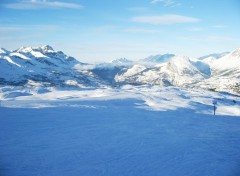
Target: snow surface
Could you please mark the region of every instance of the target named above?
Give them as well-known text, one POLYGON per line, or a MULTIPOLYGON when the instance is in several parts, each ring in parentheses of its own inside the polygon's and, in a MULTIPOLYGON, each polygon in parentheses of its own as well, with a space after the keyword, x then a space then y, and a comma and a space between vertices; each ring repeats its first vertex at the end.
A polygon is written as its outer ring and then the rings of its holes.
MULTIPOLYGON (((47 107, 51 103, 50 107, 67 106, 75 106, 79 104, 82 105, 82 102, 121 100, 129 99, 137 101, 136 108, 142 108, 147 110, 162 111, 176 110, 184 108, 185 109, 190 109, 197 113, 206 114, 212 114, 212 100, 217 100, 218 104, 217 115, 240 116, 240 96, 223 92, 214 92, 201 89, 188 89, 173 87, 145 86, 136 86, 126 85, 121 88, 112 88, 108 87, 95 89, 96 88, 78 88, 76 87, 71 89, 67 88, 51 88, 35 87, 37 83, 33 82, 28 83, 35 86, 23 87, 11 87, 5 86, 0 88, 0 98, 2 101, 1 106, 11 108, 36 108, 47 107)), ((67 84, 77 84, 77 83, 69 79, 67 84)))
POLYGON ((10 56, 13 56, 18 57, 25 60, 32 60, 28 57, 27 57, 24 55, 20 53, 11 53, 10 56))
POLYGON ((240 146, 240 98, 231 94, 211 92, 202 90, 181 89, 174 87, 162 88, 145 86, 135 87, 127 85, 119 89, 89 89, 91 88, 71 90, 65 89, 28 87, 1 87, 0 128, 0 173, 5 176, 20 175, 28 176, 37 175, 49 176, 56 175, 61 176, 78 175, 90 176, 107 175, 122 176, 126 175, 149 176, 157 175, 176 176, 180 175, 189 176, 201 176, 205 175, 214 176, 235 176, 240 174, 240 146), (213 99, 218 101, 217 116, 213 116, 213 107, 211 103, 213 99))
POLYGON ((18 64, 13 61, 12 60, 10 57, 6 56, 2 58, 8 61, 8 62, 15 65, 19 67, 20 67, 22 66, 18 64))
POLYGON ((26 47, 10 52, 4 49, 0 49, 0 62, 1 66, 0 87, 0 175, 8 176, 19 175, 24 176, 41 175, 48 176, 56 175, 60 176, 79 175, 90 176, 107 175, 122 176, 126 175, 149 176, 156 175, 165 176, 235 176, 240 175, 240 95, 240 59, 240 48, 224 56, 199 59, 191 59, 181 56, 167 57, 163 55, 150 57, 151 64, 147 64, 142 61, 136 62, 130 62, 125 59, 119 59, 109 63, 94 65, 84 64, 60 51, 54 51, 52 47, 48 45, 36 48, 26 47), (216 116, 213 115, 213 101, 217 102, 216 116), (214 92, 209 90, 225 91, 227 92, 214 92))

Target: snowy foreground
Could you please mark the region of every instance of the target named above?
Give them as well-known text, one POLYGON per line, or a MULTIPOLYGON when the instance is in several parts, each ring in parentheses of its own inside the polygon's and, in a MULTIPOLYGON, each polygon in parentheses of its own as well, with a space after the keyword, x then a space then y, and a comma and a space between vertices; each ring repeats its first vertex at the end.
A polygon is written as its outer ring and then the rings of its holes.
POLYGON ((61 176, 96 176, 100 175, 107 176, 132 176, 150 176, 154 175, 165 176, 236 176, 240 174, 240 97, 225 93, 219 93, 201 90, 195 90, 181 89, 172 87, 168 88, 150 87, 146 86, 138 87, 126 86, 120 89, 113 89, 109 88, 99 89, 64 90, 37 88, 22 88, 2 87, 0 94, 1 101, 0 114, 0 175, 7 176, 26 176, 39 175, 50 176, 54 175, 61 176), (218 102, 216 116, 213 116, 213 107, 212 102, 215 98, 218 102))

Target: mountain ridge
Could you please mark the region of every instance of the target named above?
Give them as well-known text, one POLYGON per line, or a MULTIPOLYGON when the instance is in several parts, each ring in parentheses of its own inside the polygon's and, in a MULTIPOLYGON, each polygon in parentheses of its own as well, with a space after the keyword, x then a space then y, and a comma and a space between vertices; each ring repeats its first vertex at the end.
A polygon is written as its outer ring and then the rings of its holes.
POLYGON ((240 49, 236 49, 230 53, 219 53, 224 56, 208 59, 209 57, 198 59, 191 59, 186 56, 182 56, 171 54, 166 54, 151 56, 138 61, 134 61, 124 58, 117 59, 105 64, 103 63, 94 65, 92 64, 83 63, 72 57, 67 55, 61 51, 55 51, 50 45, 44 45, 39 47, 22 47, 16 50, 10 51, 3 48, 0 49, 0 65, 1 69, 0 76, 0 85, 28 85, 35 81, 36 85, 49 86, 58 86, 62 87, 67 86, 85 87, 114 86, 119 86, 128 84, 137 85, 148 84, 152 85, 167 86, 194 87, 200 87, 219 91, 224 90, 240 93, 239 87, 240 71, 240 49), (229 80, 227 81, 220 81, 222 80, 229 80))

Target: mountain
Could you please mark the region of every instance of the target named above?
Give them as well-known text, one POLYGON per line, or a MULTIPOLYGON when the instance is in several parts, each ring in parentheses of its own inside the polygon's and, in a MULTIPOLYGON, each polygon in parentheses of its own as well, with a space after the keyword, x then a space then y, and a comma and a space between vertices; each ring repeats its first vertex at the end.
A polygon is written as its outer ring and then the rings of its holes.
POLYGON ((123 64, 107 63, 102 63, 94 66, 87 71, 89 71, 95 74, 100 79, 105 81, 105 84, 112 86, 116 86, 115 76, 119 73, 124 72, 122 71, 129 69, 127 68, 131 67, 131 64, 127 64, 121 63, 123 64))
POLYGON ((234 71, 234 75, 232 76, 236 76, 239 77, 240 75, 236 74, 237 70, 238 71, 240 72, 240 48, 239 48, 227 55, 214 61, 211 65, 213 71, 215 75, 227 76, 231 75, 229 74, 234 71))
POLYGON ((199 84, 202 87, 209 87, 214 90, 233 90, 236 92, 240 93, 240 48, 216 60, 213 60, 210 64, 210 66, 212 74, 210 78, 199 84))
POLYGON ((77 86, 81 87, 88 86, 96 86, 100 84, 100 82, 93 73, 85 70, 79 70, 78 67, 85 64, 78 61, 74 58, 66 55, 61 51, 55 51, 50 45, 45 45, 41 47, 22 47, 9 53, 7 50, 3 49, 0 50, 0 65, 1 69, 0 76, 0 84, 6 85, 22 85, 35 84, 49 86, 77 86))
POLYGON ((110 63, 117 65, 129 65, 133 63, 134 62, 130 60, 125 58, 119 58, 121 59, 116 59, 111 61, 110 63))
POLYGON ((236 49, 236 50, 230 53, 224 53, 212 55, 207 55, 210 57, 202 57, 202 59, 189 59, 188 57, 180 56, 176 56, 172 58, 168 61, 160 64, 156 64, 151 67, 146 68, 140 65, 135 65, 131 68, 122 73, 117 74, 115 78, 116 82, 119 82, 119 84, 128 84, 139 85, 145 84, 165 86, 178 86, 182 87, 203 88, 218 91, 226 91, 236 93, 240 93, 240 49, 236 49))
POLYGON ((5 55, 9 54, 9 51, 3 48, 0 48, 0 55, 5 55))
POLYGON ((176 56, 177 55, 171 54, 165 54, 161 55, 153 55, 139 61, 146 62, 161 63, 167 62, 168 61, 172 58, 176 56))
POLYGON ((130 68, 135 62, 125 58, 118 58, 120 59, 116 59, 109 62, 100 63, 93 65, 91 66, 93 67, 89 67, 88 71, 89 71, 95 74, 100 79, 105 81, 105 85, 106 84, 109 86, 116 86, 115 76, 119 73, 123 72, 125 70, 130 68))
POLYGON ((202 56, 197 59, 202 60, 209 58, 213 58, 217 59, 225 56, 231 52, 223 52, 221 53, 215 53, 203 56, 202 56))
POLYGON ((174 85, 177 86, 182 86, 186 85, 193 84, 202 80, 209 75, 206 75, 208 74, 201 71, 204 69, 200 69, 196 66, 199 64, 193 63, 189 58, 185 56, 175 56, 175 57, 164 63, 153 66, 155 67, 147 68, 141 65, 135 65, 122 74, 118 74, 115 78, 116 81, 122 84, 146 84, 166 86, 174 85))
POLYGON ((185 56, 177 56, 173 54, 167 54, 152 56, 143 60, 135 61, 131 61, 125 58, 121 58, 110 62, 93 65, 80 62, 74 58, 65 54, 61 51, 55 51, 50 45, 45 45, 40 47, 22 47, 16 50, 10 51, 3 48, 0 49, 0 85, 29 86, 40 86, 79 87, 119 86, 128 84, 137 85, 144 85, 175 86, 193 88, 201 88, 219 91, 224 91, 240 93, 240 48, 228 54, 217 55, 208 57, 203 57, 200 59, 191 59, 185 56))

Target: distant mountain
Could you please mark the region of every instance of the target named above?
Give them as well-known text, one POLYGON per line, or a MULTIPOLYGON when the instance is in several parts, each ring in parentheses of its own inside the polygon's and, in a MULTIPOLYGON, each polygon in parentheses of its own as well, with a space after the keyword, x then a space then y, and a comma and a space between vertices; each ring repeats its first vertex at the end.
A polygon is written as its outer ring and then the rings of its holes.
POLYGON ((203 60, 209 58, 213 58, 217 59, 225 56, 231 52, 223 52, 221 53, 215 53, 203 56, 198 58, 199 60, 203 60))
POLYGON ((172 58, 176 56, 177 55, 171 54, 165 54, 161 55, 156 55, 150 56, 144 59, 143 59, 139 61, 148 62, 159 63, 163 63, 168 61, 172 58))
POLYGON ((55 51, 50 45, 46 45, 41 47, 22 47, 18 49, 11 52, 4 49, 0 49, 0 65, 1 69, 0 76, 0 84, 5 85, 25 85, 32 84, 36 83, 37 85, 52 86, 96 86, 100 83, 98 79, 90 72, 79 70, 79 66, 85 65, 74 58, 66 55, 61 51, 55 51))
POLYGON ((96 75, 97 75, 97 77, 105 81, 105 83, 111 86, 116 86, 115 76, 119 73, 120 73, 132 66, 132 64, 124 63, 119 64, 119 63, 102 63, 94 66, 93 68, 89 69, 89 71, 90 71, 96 75))
POLYGON ((10 52, 9 51, 3 48, 0 48, 0 54, 2 55, 6 55, 10 52))
POLYGON ((204 79, 206 75, 206 73, 202 72, 197 67, 188 57, 182 56, 177 56, 162 64, 159 64, 151 68, 147 68, 143 66, 139 65, 135 65, 124 73, 123 74, 119 74, 115 77, 116 81, 121 83, 122 84, 149 84, 154 85, 171 86, 169 85, 182 86, 188 84, 194 83, 204 79))
POLYGON ((207 62, 203 59, 202 61, 197 59, 191 60, 187 57, 183 56, 176 56, 168 61, 161 64, 157 64, 152 67, 147 68, 142 65, 135 65, 124 72, 116 75, 115 80, 121 84, 128 84, 139 85, 145 84, 165 86, 169 86, 198 87, 219 91, 231 91, 240 93, 240 48, 234 51, 217 59, 213 59, 211 62, 207 62))
POLYGON ((130 60, 125 58, 119 58, 121 59, 116 59, 111 61, 110 63, 120 65, 132 64, 134 62, 130 60))
POLYGON ((212 74, 210 78, 198 84, 202 87, 206 88, 206 87, 210 88, 214 90, 233 90, 236 92, 240 93, 240 48, 232 52, 210 63, 210 66, 212 74))
POLYGON ((125 58, 121 58, 107 63, 102 63, 94 65, 82 63, 70 56, 68 56, 61 51, 55 51, 50 45, 45 45, 40 47, 22 47, 13 51, 9 51, 3 48, 0 49, 0 85, 29 86, 49 86, 72 87, 88 87, 111 86, 119 86, 128 84, 137 85, 144 85, 142 84, 165 86, 176 86, 192 88, 202 88, 220 91, 236 92, 240 94, 240 48, 230 53, 223 53, 207 57, 205 56, 200 59, 191 59, 185 56, 177 56, 173 54, 167 54, 152 56, 142 60, 136 61, 132 61, 125 58))

